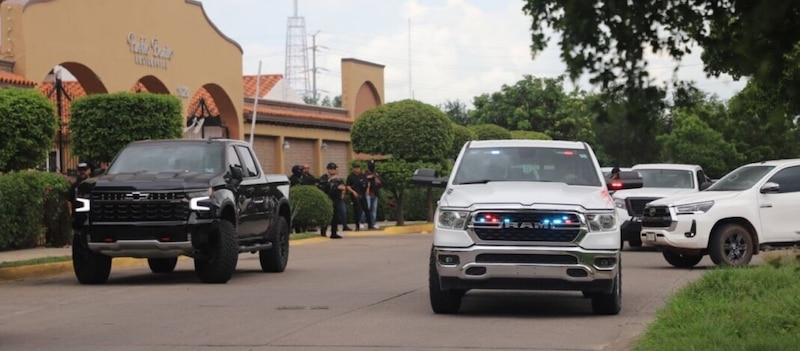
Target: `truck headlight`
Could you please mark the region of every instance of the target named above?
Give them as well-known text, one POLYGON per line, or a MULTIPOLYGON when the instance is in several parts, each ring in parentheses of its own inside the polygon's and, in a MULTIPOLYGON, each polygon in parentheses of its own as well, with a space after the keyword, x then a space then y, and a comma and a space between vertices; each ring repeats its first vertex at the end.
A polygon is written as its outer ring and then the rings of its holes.
POLYGON ((625 210, 626 208, 625 200, 624 199, 614 198, 614 203, 616 207, 620 209, 625 210))
POLYGON ((464 229, 466 225, 466 220, 470 212, 466 211, 442 210, 438 210, 437 217, 437 226, 444 229, 464 229))
POLYGON ((677 215, 686 214, 701 214, 705 213, 714 205, 714 201, 706 201, 704 202, 694 203, 690 204, 675 206, 677 215))
POLYGON ((595 214, 587 214, 586 217, 588 224, 590 232, 612 231, 617 229, 617 225, 616 214, 600 213, 595 214))
POLYGON ((200 191, 193 191, 187 193, 187 197, 190 198, 190 209, 196 211, 211 211, 211 204, 210 197, 212 193, 212 189, 210 188, 200 191))

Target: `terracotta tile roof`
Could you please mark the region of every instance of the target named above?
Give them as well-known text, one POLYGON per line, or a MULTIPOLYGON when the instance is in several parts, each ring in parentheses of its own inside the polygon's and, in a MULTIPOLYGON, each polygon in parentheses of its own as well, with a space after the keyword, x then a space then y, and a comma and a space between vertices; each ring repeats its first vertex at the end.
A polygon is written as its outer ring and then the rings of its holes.
POLYGON ((217 107, 212 97, 206 89, 202 88, 198 90, 192 98, 189 105, 188 112, 189 115, 214 116, 218 116, 219 112, 217 107), (203 99, 208 110, 206 111, 201 111, 200 106, 200 100, 203 99))
MULTIPOLYGON (((268 115, 275 116, 290 117, 321 120, 337 122, 352 123, 353 121, 346 117, 339 117, 334 115, 311 110, 301 112, 297 111, 289 111, 262 105, 258 107, 258 113, 268 115)), ((252 114, 252 106, 244 106, 243 112, 252 114)))
MULTIPOLYGON (((62 85, 67 95, 63 98, 62 103, 63 108, 62 113, 62 121, 64 126, 66 126, 70 119, 70 108, 71 104, 70 101, 87 95, 86 93, 78 81, 62 81, 62 85)), ((54 87, 54 82, 43 82, 38 85, 37 89, 44 95, 50 99, 55 106, 57 102, 56 92, 53 91, 54 87)))
MULTIPOLYGON (((269 93, 272 89, 279 81, 283 79, 283 74, 272 74, 270 75, 261 75, 260 86, 258 94, 262 97, 269 93)), ((257 75, 247 75, 243 76, 244 92, 244 97, 253 97, 255 94, 258 77, 257 75)))
POLYGON ((36 83, 27 79, 24 77, 5 71, 0 70, 0 83, 12 84, 13 85, 32 87, 36 85, 36 83))
POLYGON ((148 92, 148 91, 145 85, 138 81, 137 82, 134 86, 132 86, 129 92, 148 92))

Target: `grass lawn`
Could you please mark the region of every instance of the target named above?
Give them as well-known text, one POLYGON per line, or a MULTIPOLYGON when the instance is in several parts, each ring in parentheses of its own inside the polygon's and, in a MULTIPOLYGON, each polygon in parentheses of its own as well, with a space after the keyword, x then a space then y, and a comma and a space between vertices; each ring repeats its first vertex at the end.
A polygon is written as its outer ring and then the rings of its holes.
POLYGON ((744 268, 723 268, 711 270, 698 280, 689 284, 669 299, 667 304, 657 312, 655 321, 649 325, 645 333, 634 347, 636 351, 687 350, 720 350, 777 351, 800 349, 800 255, 794 254, 766 258, 768 263, 744 268))
POLYGON ((71 256, 58 256, 56 257, 49 257, 39 258, 24 260, 20 261, 0 262, 0 269, 4 268, 15 267, 40 264, 62 262, 71 261, 71 256))

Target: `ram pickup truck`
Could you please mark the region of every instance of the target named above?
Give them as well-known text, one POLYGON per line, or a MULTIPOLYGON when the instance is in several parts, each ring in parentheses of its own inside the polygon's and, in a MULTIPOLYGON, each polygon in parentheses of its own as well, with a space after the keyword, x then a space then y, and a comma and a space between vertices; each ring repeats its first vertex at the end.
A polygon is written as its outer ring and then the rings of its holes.
POLYGON ((72 257, 75 275, 81 284, 102 284, 109 278, 113 257, 146 258, 152 273, 168 273, 174 271, 179 256, 193 257, 195 271, 200 280, 207 283, 226 283, 235 271, 240 252, 258 252, 262 270, 266 272, 283 272, 288 262, 290 225, 289 184, 287 176, 264 174, 250 145, 238 140, 214 139, 209 140, 152 140, 133 142, 120 151, 104 174, 86 180, 77 186, 73 221, 74 233, 72 257))
POLYGON ((651 201, 669 196, 699 192, 711 185, 711 181, 706 175, 701 166, 689 164, 665 164, 639 164, 632 167, 631 171, 637 172, 642 179, 642 188, 617 191, 612 194, 621 224, 622 245, 626 240, 630 247, 641 247, 642 243, 640 238, 641 224, 641 219, 645 205, 651 201))
POLYGON ((416 184, 445 187, 434 216, 435 226, 429 264, 429 294, 432 310, 436 313, 452 314, 459 311, 463 295, 470 289, 577 290, 590 298, 593 311, 598 314, 618 314, 621 308, 621 291, 622 281, 619 226, 613 203, 596 157, 588 144, 582 142, 529 140, 484 140, 465 143, 448 178, 439 178, 432 169, 417 169, 412 179, 416 184))
POLYGON ((668 263, 677 267, 695 267, 707 253, 717 266, 746 266, 753 256, 764 250, 796 247, 800 242, 800 159, 758 162, 742 166, 729 173, 702 192, 666 197, 646 204, 642 221, 641 239, 645 245, 659 248, 668 263))

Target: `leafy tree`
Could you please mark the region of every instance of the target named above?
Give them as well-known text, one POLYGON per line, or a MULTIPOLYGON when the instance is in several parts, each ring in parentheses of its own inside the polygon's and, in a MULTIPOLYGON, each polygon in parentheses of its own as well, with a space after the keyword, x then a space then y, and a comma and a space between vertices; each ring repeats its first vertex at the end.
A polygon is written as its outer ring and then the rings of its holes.
POLYGON ((452 125, 453 131, 454 136, 452 146, 448 154, 448 159, 455 159, 460 152, 464 144, 469 141, 477 139, 476 133, 467 127, 453 123, 452 125))
POLYGON ((72 119, 69 124, 72 135, 72 147, 75 154, 81 158, 98 162, 110 162, 125 145, 133 141, 148 139, 173 139, 182 137, 181 101, 171 95, 161 94, 120 92, 111 94, 94 94, 75 100, 71 106, 72 119))
POLYGON ((351 140, 354 152, 361 153, 388 155, 390 159, 381 163, 380 172, 385 182, 384 189, 390 191, 395 200, 398 213, 397 224, 404 225, 404 218, 402 214, 404 194, 407 189, 412 187, 411 176, 417 168, 433 168, 445 170, 453 142, 453 132, 452 123, 445 113, 433 106, 415 100, 402 100, 372 108, 364 112, 351 127, 351 140))
POLYGON ((673 132, 658 137, 660 144, 664 146, 661 151, 661 157, 663 161, 667 162, 697 164, 701 165, 707 173, 713 177, 720 177, 737 165, 736 161, 739 157, 733 144, 726 141, 721 133, 715 130, 690 111, 686 110, 677 110, 673 117, 673 132))
MULTIPOLYGON (((681 0, 647 1, 606 0, 563 1, 557 0, 526 0, 522 11, 532 17, 532 52, 539 53, 546 47, 551 29, 560 35, 561 56, 566 64, 570 78, 576 80, 584 73, 588 73, 592 82, 602 84, 604 88, 618 82, 635 89, 652 84, 646 69, 645 53, 649 51, 666 54, 678 60, 693 50, 695 43, 701 47, 705 73, 712 76, 729 74, 735 78, 748 77, 762 84, 774 86, 777 97, 792 104, 792 111, 798 111, 800 92, 800 3, 795 1, 773 0, 754 1, 746 0, 699 0, 690 2, 681 0)), ((640 117, 630 114, 632 120, 640 117)))
POLYGON ((800 156, 800 128, 789 114, 790 104, 779 97, 772 86, 765 86, 752 80, 741 92, 729 100, 728 112, 729 118, 721 123, 719 127, 725 134, 728 139, 734 142, 738 151, 744 154, 743 162, 753 162, 771 159, 794 158, 800 156))
POLYGON ((558 108, 560 104, 566 97, 563 87, 563 78, 536 78, 530 75, 524 75, 523 79, 511 86, 503 84, 500 91, 491 94, 483 94, 474 98, 473 103, 476 109, 470 112, 470 124, 494 124, 510 130, 524 130, 547 131, 555 122, 558 108))
POLYGON ((465 126, 469 124, 469 110, 466 104, 459 100, 446 100, 445 103, 438 106, 442 111, 446 113, 455 124, 465 126))
POLYGON ((541 140, 553 140, 550 136, 544 133, 533 131, 510 131, 511 139, 518 139, 541 140))
POLYGON ((0 148, 0 173, 33 168, 47 158, 48 151, 53 147, 54 137, 58 127, 58 120, 52 103, 36 90, 30 89, 6 88, 8 89, 0 89, 0 148))
POLYGON ((479 124, 477 125, 471 125, 467 127, 469 129, 474 132, 477 140, 484 140, 507 139, 511 139, 511 134, 509 130, 500 126, 492 124, 479 124))

